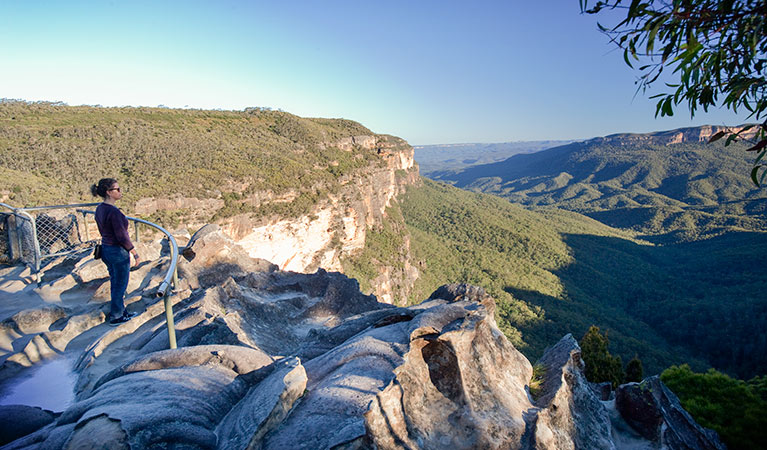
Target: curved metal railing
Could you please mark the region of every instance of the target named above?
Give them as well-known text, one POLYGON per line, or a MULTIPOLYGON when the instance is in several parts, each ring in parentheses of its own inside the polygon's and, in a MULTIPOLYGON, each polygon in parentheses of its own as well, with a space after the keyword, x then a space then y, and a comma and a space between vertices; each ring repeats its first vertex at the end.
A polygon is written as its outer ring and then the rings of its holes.
POLYGON ((39 275, 41 267, 41 262, 43 257, 59 256, 59 254, 47 255, 42 255, 40 247, 40 243, 38 237, 38 233, 36 221, 28 212, 51 210, 58 209, 66 209, 85 207, 96 206, 100 203, 86 203, 82 204, 62 205, 43 206, 33 207, 14 208, 16 212, 24 216, 30 223, 32 231, 35 271, 38 283, 40 282, 39 275))
MULTIPOLYGON (((168 329, 170 349, 176 349, 176 340, 172 305, 169 293, 178 285, 178 276, 177 269, 179 249, 175 238, 164 228, 154 223, 134 217, 126 216, 127 219, 135 224, 135 233, 138 243, 138 223, 152 227, 163 233, 168 239, 170 246, 170 264, 167 272, 163 280, 159 285, 155 294, 159 297, 164 299, 168 329)), ((86 214, 95 215, 95 211, 80 208, 97 206, 101 203, 90 203, 67 205, 41 206, 37 207, 16 208, 1 202, 0 206, 11 210, 13 215, 29 221, 31 226, 34 255, 35 273, 39 283, 39 277, 41 262, 41 255, 35 220, 27 211, 39 211, 57 209, 74 209, 85 216, 86 214)), ((45 256, 57 256, 57 254, 45 256)), ((86 224, 86 235, 88 233, 86 224)), ((18 246, 21 248, 21 241, 18 246)))
MULTIPOLYGON (((179 252, 177 243, 172 234, 162 227, 154 223, 141 219, 129 216, 125 218, 135 223, 141 223, 157 229, 167 237, 170 245, 171 255, 170 265, 165 277, 158 287, 156 293, 157 297, 163 298, 166 314, 166 320, 168 327, 170 349, 177 348, 173 315, 172 308, 172 303, 168 292, 177 286, 178 282, 177 268, 179 252)), ((76 211, 86 214, 95 214, 95 211, 83 210, 79 209, 76 211)))

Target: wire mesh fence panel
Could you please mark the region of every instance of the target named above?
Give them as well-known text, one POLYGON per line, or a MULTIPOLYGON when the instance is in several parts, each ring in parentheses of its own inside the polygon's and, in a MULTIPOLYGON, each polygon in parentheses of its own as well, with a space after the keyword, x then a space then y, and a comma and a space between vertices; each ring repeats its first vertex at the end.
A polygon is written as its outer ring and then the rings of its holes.
POLYGON ((58 209, 32 210, 27 211, 34 222, 34 228, 30 220, 22 220, 19 234, 22 242, 21 254, 24 262, 34 263, 35 259, 36 245, 39 252, 40 263, 43 264, 45 259, 54 257, 75 258, 82 257, 83 253, 90 251, 97 241, 98 232, 93 233, 89 226, 89 221, 85 215, 77 212, 74 208, 56 208, 58 209))

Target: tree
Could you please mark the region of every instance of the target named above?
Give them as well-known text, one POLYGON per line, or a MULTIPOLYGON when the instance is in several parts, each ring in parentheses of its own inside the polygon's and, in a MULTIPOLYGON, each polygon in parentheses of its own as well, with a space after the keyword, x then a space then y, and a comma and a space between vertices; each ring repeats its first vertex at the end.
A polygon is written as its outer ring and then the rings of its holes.
POLYGON ((682 405, 693 417, 702 426, 716 430, 729 449, 747 449, 764 448, 764 444, 767 440, 767 402, 754 391, 754 386, 741 380, 736 379, 710 368, 707 373, 694 373, 687 364, 668 368, 661 375, 661 379, 678 397, 682 405))
POLYGON ((613 356, 608 352, 609 339, 608 341, 607 331, 602 335, 599 328, 592 325, 580 341, 581 353, 585 366, 585 375, 588 380, 595 383, 610 382, 614 389, 623 382, 624 376, 621 358, 618 356, 613 356))
POLYGON ((625 382, 641 382, 643 379, 643 367, 640 359, 636 355, 627 363, 626 369, 626 373, 625 382))
POLYGON ((728 135, 726 145, 739 139, 749 139, 754 145, 747 150, 757 153, 750 177, 757 186, 763 185, 767 177, 767 81, 767 0, 598 0, 590 7, 589 0, 579 0, 582 12, 596 14, 606 10, 625 10, 626 16, 614 26, 597 25, 623 52, 625 62, 632 68, 639 62, 638 90, 644 92, 658 81, 662 73, 671 69, 676 82, 665 84, 673 90, 651 96, 657 99, 656 116, 672 116, 676 106, 686 102, 692 118, 700 107, 706 112, 709 107, 722 106, 735 112, 745 108, 749 113, 749 119, 754 118, 761 123, 714 134, 711 142, 728 135))

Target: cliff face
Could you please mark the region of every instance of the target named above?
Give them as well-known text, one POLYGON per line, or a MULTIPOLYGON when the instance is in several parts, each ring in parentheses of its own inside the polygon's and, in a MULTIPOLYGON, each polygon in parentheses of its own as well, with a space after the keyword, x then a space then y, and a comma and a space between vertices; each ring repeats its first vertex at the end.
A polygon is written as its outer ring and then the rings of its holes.
MULTIPOLYGON (((721 131, 728 132, 737 132, 744 127, 737 127, 712 126, 705 126, 682 128, 673 130, 642 134, 622 133, 597 138, 590 140, 595 142, 625 145, 641 142, 659 145, 669 145, 690 142, 708 142, 712 136, 721 131)), ((756 129, 747 130, 741 137, 744 138, 752 138, 756 133, 756 129)))
MULTIPOLYGON (((364 145, 363 150, 376 151, 384 162, 383 166, 364 169, 341 180, 342 191, 320 200, 310 213, 296 218, 286 219, 275 217, 268 219, 254 220, 246 215, 240 215, 224 220, 220 224, 224 230, 253 257, 269 260, 284 270, 303 272, 313 271, 320 267, 329 270, 341 270, 340 258, 361 249, 365 243, 366 230, 370 227, 380 226, 385 218, 385 209, 390 206, 393 199, 415 180, 413 149, 402 142, 394 144, 376 140, 374 136, 354 137, 364 145), (398 175, 397 170, 406 171, 408 175, 398 175)), ((353 147, 346 151, 354 151, 353 147)))
MULTIPOLYGON (((373 164, 341 176, 338 181, 340 186, 333 192, 324 191, 322 186, 315 186, 318 199, 306 212, 295 217, 277 214, 266 216, 249 213, 239 214, 215 221, 229 237, 246 250, 251 257, 265 259, 277 265, 281 270, 307 273, 322 268, 327 270, 342 271, 342 259, 356 256, 364 247, 369 230, 382 227, 385 221, 397 220, 388 216, 386 211, 407 187, 417 182, 418 172, 414 162, 414 149, 401 139, 388 136, 365 135, 345 138, 336 142, 320 143, 324 147, 334 147, 350 153, 356 158, 364 152, 376 154, 373 164)), ((225 206, 222 199, 199 200, 178 197, 174 199, 146 198, 136 203, 136 212, 140 215, 151 215, 163 211, 188 211, 186 225, 191 228, 203 225, 202 219, 209 217, 225 206)), ((381 275, 369 282, 373 292, 381 302, 392 303, 405 298, 409 292, 407 288, 418 275, 409 258, 409 240, 405 239, 405 246, 401 253, 406 256, 402 267, 394 268, 381 264, 379 268, 381 275)), ((271 191, 260 191, 243 196, 239 201, 255 209, 294 202, 300 194, 297 190, 276 195, 271 191)), ((404 223, 389 224, 404 232, 404 223)))

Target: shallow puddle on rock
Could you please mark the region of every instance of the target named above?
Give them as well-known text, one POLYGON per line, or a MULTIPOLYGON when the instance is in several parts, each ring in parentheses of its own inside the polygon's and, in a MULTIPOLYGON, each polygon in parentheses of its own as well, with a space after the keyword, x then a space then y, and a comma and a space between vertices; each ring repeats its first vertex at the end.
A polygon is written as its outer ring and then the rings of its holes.
POLYGON ((15 404, 35 406, 57 412, 63 411, 74 402, 74 388, 77 376, 73 373, 73 361, 68 358, 62 357, 44 362, 37 367, 31 367, 17 377, 4 383, 3 389, 0 393, 0 405, 10 405, 15 404))

